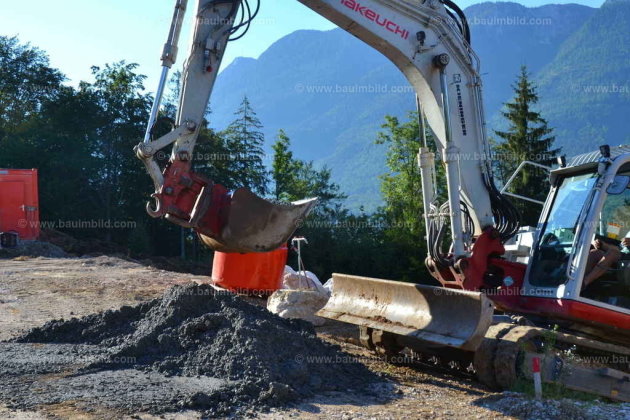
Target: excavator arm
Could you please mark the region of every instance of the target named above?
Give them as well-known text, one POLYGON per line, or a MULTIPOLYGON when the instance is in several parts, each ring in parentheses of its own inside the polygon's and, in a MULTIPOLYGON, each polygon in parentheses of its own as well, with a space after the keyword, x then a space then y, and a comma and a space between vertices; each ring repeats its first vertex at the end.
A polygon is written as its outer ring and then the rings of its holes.
MULTIPOLYGON (((303 4, 383 53, 404 73, 414 88, 425 117, 439 145, 438 152, 447 170, 448 202, 441 205, 435 201, 434 168, 435 156, 424 146, 419 152, 424 187, 423 191, 430 253, 428 263, 437 276, 448 280, 454 277, 448 271, 460 260, 473 254, 473 239, 485 233, 506 239, 517 231, 518 225, 514 211, 494 186, 484 120, 478 60, 469 44, 470 36, 463 13, 449 0, 298 0, 303 4), (453 252, 442 253, 440 244, 444 235, 444 222, 450 220, 453 252)), ((253 12, 248 3, 240 0, 198 0, 189 54, 184 66, 180 103, 174 130, 161 138, 151 139, 169 69, 176 61, 178 41, 188 0, 177 0, 172 24, 162 58, 163 71, 144 142, 136 146, 136 154, 144 163, 155 184, 154 206, 148 205, 147 210, 152 217, 164 217, 173 222, 197 230, 207 245, 217 250, 237 252, 258 252, 273 249, 288 238, 315 204, 315 199, 281 206, 267 202, 244 189, 232 193, 191 170, 193 151, 225 50, 232 34, 251 21, 237 17, 247 9, 250 19, 257 14, 259 4, 253 12), (156 152, 172 144, 174 149, 167 167, 162 170, 153 158, 156 152)))
POLYGON ((199 0, 195 12, 195 19, 189 53, 183 70, 180 101, 174 130, 158 139, 152 138, 169 70, 176 61, 178 42, 187 5, 187 0, 177 0, 172 23, 162 57, 163 70, 144 141, 135 148, 136 155, 143 161, 156 189, 153 197, 155 205, 147 204, 148 215, 156 218, 163 217, 176 224, 196 231, 206 245, 215 250, 226 252, 263 252, 275 249, 287 241, 316 203, 316 199, 305 200, 290 204, 274 204, 256 196, 246 188, 241 188, 232 193, 222 186, 192 171, 193 152, 198 135, 203 126, 207 107, 228 41, 244 22, 235 23, 242 5, 240 0, 199 0), (163 170, 154 159, 156 152, 172 144, 173 148, 169 162, 163 170))

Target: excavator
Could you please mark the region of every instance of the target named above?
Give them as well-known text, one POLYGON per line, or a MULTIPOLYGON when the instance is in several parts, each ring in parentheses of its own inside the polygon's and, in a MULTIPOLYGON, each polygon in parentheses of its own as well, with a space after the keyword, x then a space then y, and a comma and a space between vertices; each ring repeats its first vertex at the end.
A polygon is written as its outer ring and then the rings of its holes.
MULTIPOLYGON (((481 382, 494 389, 510 389, 539 372, 544 382, 620 401, 630 401, 630 250, 622 247, 630 222, 630 147, 608 147, 570 159, 558 158, 558 168, 550 169, 550 191, 544 204, 527 197, 517 197, 542 206, 538 227, 522 228, 506 187, 500 192, 493 178, 492 159, 484 114, 479 60, 471 46, 471 33, 464 13, 452 0, 297 0, 382 53, 400 69, 416 92, 423 133, 430 129, 437 143, 437 155, 427 146, 426 137, 419 139, 418 163, 422 177, 422 198, 427 235, 427 269, 442 287, 382 280, 335 273, 332 297, 318 315, 359 327, 361 344, 384 356, 405 352, 473 370, 481 382), (448 199, 440 204, 436 190, 436 164, 445 166, 448 199)), ((208 247, 219 252, 270 252, 286 242, 314 207, 317 199, 282 204, 266 201, 244 188, 232 192, 191 169, 193 151, 227 45, 245 34, 260 9, 260 0, 253 7, 248 0, 197 0, 189 52, 183 68, 179 107, 172 131, 156 139, 154 134, 169 70, 174 65, 188 0, 177 0, 172 22, 162 56, 162 73, 144 140, 134 150, 152 178, 156 190, 147 206, 148 214, 194 230, 208 247), (164 169, 155 161, 156 152, 172 144, 172 153, 164 169)))

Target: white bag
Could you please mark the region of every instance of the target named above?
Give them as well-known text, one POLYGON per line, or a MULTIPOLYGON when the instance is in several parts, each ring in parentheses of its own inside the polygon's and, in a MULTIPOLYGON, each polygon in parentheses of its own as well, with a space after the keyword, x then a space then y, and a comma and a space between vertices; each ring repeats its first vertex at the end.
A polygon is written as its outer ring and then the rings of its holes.
POLYGON ((289 290, 314 290, 328 295, 328 292, 324 288, 316 275, 309 271, 295 272, 290 266, 285 267, 285 272, 282 283, 282 288, 289 290))
POLYGON ((320 326, 325 324, 326 320, 314 314, 324 307, 328 300, 328 295, 312 290, 278 290, 269 297, 267 304, 267 309, 271 312, 283 318, 295 318, 304 320, 309 322, 316 326, 320 326))

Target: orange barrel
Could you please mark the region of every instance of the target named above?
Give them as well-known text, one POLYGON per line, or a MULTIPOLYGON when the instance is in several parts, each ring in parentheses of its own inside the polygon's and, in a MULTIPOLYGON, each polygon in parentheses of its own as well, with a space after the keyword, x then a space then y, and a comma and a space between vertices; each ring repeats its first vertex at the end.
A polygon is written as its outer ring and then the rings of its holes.
POLYGON ((269 294, 281 288, 282 277, 288 256, 288 247, 285 245, 277 250, 265 253, 247 253, 246 254, 214 252, 212 279, 216 285, 230 290, 254 292, 261 294, 269 294))

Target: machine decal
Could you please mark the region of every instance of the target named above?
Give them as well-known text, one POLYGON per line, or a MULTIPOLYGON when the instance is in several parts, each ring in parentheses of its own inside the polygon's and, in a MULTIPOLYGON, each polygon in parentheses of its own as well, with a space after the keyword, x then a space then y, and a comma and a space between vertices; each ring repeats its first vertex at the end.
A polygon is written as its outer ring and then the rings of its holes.
POLYGON ((341 0, 341 3, 348 8, 358 13, 368 20, 375 22, 382 27, 406 40, 409 36, 410 32, 394 22, 388 19, 383 17, 378 13, 366 6, 364 6, 356 0, 341 0))
MULTIPOLYGON (((459 114, 462 132, 463 136, 467 136, 467 125, 464 110, 462 91, 461 84, 456 84, 457 100, 459 114)), ((461 82, 461 75, 456 75, 456 81, 458 76, 461 82)))

